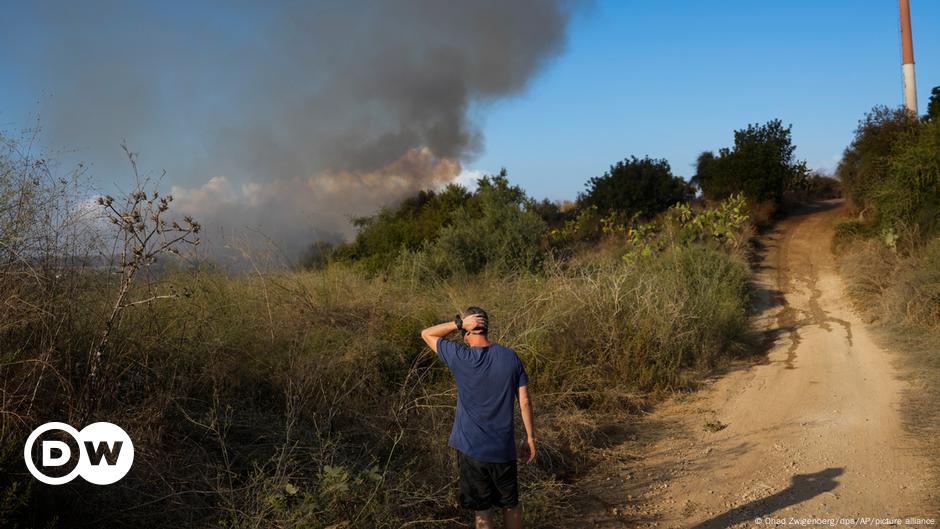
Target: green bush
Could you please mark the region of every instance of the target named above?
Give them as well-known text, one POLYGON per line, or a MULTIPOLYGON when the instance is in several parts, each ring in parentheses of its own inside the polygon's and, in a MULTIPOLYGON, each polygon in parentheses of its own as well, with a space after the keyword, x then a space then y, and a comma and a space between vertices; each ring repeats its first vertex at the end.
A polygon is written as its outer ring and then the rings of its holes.
POLYGON ((358 232, 353 241, 339 245, 331 254, 333 259, 346 262, 354 262, 368 272, 374 274, 385 270, 404 251, 416 251, 421 249, 427 241, 434 241, 444 227, 455 222, 455 213, 472 199, 472 194, 459 185, 452 184, 440 192, 426 190, 404 200, 399 206, 384 208, 374 215, 353 220, 358 232))
MULTIPOLYGON (((545 254, 541 242, 547 231, 547 225, 538 212, 547 210, 545 204, 539 206, 518 187, 509 183, 506 171, 502 170, 499 174, 481 178, 475 191, 471 193, 457 185, 450 185, 443 192, 423 191, 405 201, 396 208, 386 208, 374 216, 357 219, 354 224, 360 229, 354 240, 339 246, 330 253, 331 260, 354 263, 370 274, 385 273, 392 269, 401 267, 401 260, 413 260, 416 256, 425 263, 425 270, 443 276, 458 273, 476 273, 488 266, 503 270, 535 270, 545 254)), ((321 265, 318 255, 305 260, 321 265)))
POLYGON ((852 142, 844 152, 836 172, 837 177, 841 180, 847 197, 856 208, 864 210, 874 208, 875 191, 888 177, 891 153, 898 139, 917 128, 917 121, 906 109, 900 108, 893 109, 883 106, 876 106, 860 120, 852 142))
POLYGON ((881 235, 894 246, 900 241, 907 246, 921 244, 933 234, 940 232, 940 121, 927 116, 920 121, 904 108, 876 107, 860 121, 851 145, 846 149, 837 171, 848 197, 856 208, 861 209, 865 221, 871 223, 868 233, 881 235))
POLYGON ((902 226, 916 226, 924 236, 940 232, 940 121, 930 121, 899 137, 888 160, 887 177, 875 187, 871 195, 876 207, 876 218, 880 225, 897 229, 902 226))
POLYGON ((673 175, 667 160, 661 159, 641 158, 632 157, 616 163, 601 176, 590 179, 586 185, 587 189, 579 198, 578 203, 581 208, 595 208, 602 214, 617 213, 624 218, 635 216, 648 219, 675 204, 689 200, 694 196, 691 187, 679 177, 673 175))
POLYGON ((791 139, 791 127, 784 127, 778 118, 763 124, 750 124, 747 128, 734 131, 734 147, 722 148, 717 155, 707 151, 699 156, 693 183, 701 189, 705 197, 712 200, 720 200, 736 193, 744 193, 746 197, 757 202, 769 200, 779 201, 784 192, 798 187, 807 174, 805 163, 794 158, 795 147, 791 139))
POLYGON ((441 229, 437 238, 424 249, 438 274, 446 276, 456 273, 478 273, 488 266, 504 271, 523 270, 533 271, 538 269, 544 254, 541 241, 547 230, 547 226, 540 216, 530 208, 531 203, 517 187, 510 186, 504 174, 496 177, 481 179, 472 204, 459 207, 454 215, 454 223, 441 229))

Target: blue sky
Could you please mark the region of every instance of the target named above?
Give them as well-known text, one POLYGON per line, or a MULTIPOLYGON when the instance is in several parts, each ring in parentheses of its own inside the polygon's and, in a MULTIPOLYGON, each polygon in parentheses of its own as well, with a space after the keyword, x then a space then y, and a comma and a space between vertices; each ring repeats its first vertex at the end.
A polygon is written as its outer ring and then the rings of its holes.
MULTIPOLYGON (((875 104, 900 105, 902 94, 897 2, 893 0, 677 1, 602 1, 577 13, 569 25, 566 45, 514 95, 471 104, 470 115, 482 133, 482 148, 463 162, 466 171, 494 172, 506 166, 512 179, 537 198, 573 199, 590 177, 601 174, 611 164, 630 155, 667 158, 676 174, 689 178, 698 153, 730 145, 734 129, 776 118, 792 125, 798 156, 816 168, 832 170, 861 115, 875 104)), ((254 4, 240 4, 241 11, 227 12, 224 4, 138 3, 132 13, 119 12, 128 4, 116 1, 111 7, 60 12, 60 8, 22 2, 7 7, 0 28, 0 129, 11 131, 31 126, 37 115, 54 140, 47 148, 76 150, 64 156, 91 162, 94 179, 105 190, 127 175, 119 176, 120 140, 127 138, 132 147, 144 151, 146 168, 167 168, 169 183, 184 185, 195 196, 212 202, 241 200, 258 188, 250 170, 238 177, 239 164, 210 156, 217 138, 199 136, 216 130, 230 135, 239 107, 225 108, 209 87, 243 84, 237 60, 211 71, 217 62, 250 53, 272 47, 264 40, 278 36, 255 29, 271 22, 270 14, 254 4), (93 86, 99 100, 116 102, 97 110, 59 104, 51 120, 51 109, 74 86, 93 86), (88 114, 88 126, 57 135, 57 122, 72 112, 88 114), (113 130, 97 126, 95 118, 103 113, 126 114, 123 127, 113 130), (137 90, 160 102, 152 112, 141 111, 126 91, 137 90), (138 57, 128 44, 150 39, 154 57, 138 57), (98 67, 122 73, 117 79, 93 77, 98 67), (54 67, 45 61, 55 46, 63 48, 54 67), (221 115, 223 125, 199 128, 221 115), (52 38, 56 28, 65 28, 66 37, 52 38), (45 17, 56 21, 46 27, 35 21, 45 17), (86 50, 107 50, 106 59, 86 50), (80 39, 71 55, 70 41, 80 39), (202 189, 213 178, 214 189, 202 189)), ((919 101, 923 113, 931 86, 940 85, 940 36, 932 29, 940 23, 940 1, 911 0, 919 101)), ((266 103, 265 83, 249 84, 238 96, 266 103)), ((383 195, 374 193, 361 201, 361 209, 374 208, 383 195)), ((366 213, 343 204, 333 216, 366 213)), ((291 153, 274 149, 271 156, 291 158, 291 153)), ((309 160, 299 159, 289 170, 302 169, 309 160)), ((315 207, 326 208, 332 197, 315 207)), ((271 188, 270 196, 286 192, 271 188)), ((259 168, 269 160, 257 158, 259 168)))
MULTIPOLYGON (((489 172, 505 165, 513 179, 535 195, 557 199, 575 196, 589 177, 602 173, 611 163, 630 155, 667 158, 676 174, 687 177, 695 173, 692 165, 699 152, 730 145, 734 129, 776 118, 792 125, 798 156, 813 166, 830 170, 849 141, 859 118, 875 104, 898 105, 902 102, 899 29, 896 0, 738 1, 603 2, 575 18, 566 50, 519 96, 487 105, 478 110, 485 134, 485 152, 469 166, 489 172)), ((919 108, 924 113, 930 87, 940 85, 940 3, 932 0, 911 0, 919 108)))

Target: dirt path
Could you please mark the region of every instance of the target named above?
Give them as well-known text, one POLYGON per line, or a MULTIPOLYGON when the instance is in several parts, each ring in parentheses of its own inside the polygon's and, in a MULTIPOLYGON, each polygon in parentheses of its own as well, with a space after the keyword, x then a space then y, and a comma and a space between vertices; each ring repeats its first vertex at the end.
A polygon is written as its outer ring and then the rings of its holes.
POLYGON ((622 527, 645 526, 697 528, 756 527, 755 518, 793 519, 825 518, 900 518, 902 527, 906 517, 937 518, 935 492, 927 489, 927 468, 915 442, 903 429, 899 410, 904 383, 897 379, 888 353, 877 346, 846 300, 830 248, 833 221, 842 209, 834 202, 813 207, 784 221, 764 239, 766 247, 758 272, 759 328, 765 329, 769 354, 765 363, 743 366, 713 381, 693 396, 664 403, 637 430, 637 438, 610 449, 610 466, 582 484, 580 527, 622 527))

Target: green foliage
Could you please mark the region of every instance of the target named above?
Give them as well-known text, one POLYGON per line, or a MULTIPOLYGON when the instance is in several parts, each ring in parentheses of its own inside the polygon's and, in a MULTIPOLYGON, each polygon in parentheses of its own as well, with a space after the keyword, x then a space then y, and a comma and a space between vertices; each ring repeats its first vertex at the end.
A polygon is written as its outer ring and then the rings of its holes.
POLYGON ((845 151, 836 172, 845 189, 846 196, 858 209, 869 209, 873 207, 875 190, 888 179, 891 152, 897 140, 917 127, 917 120, 903 108, 890 109, 884 106, 876 106, 860 120, 853 141, 845 151))
POLYGON ((663 159, 642 158, 630 157, 613 165, 602 176, 591 178, 586 185, 587 189, 579 198, 579 205, 583 208, 595 208, 604 215, 615 211, 623 217, 638 215, 643 218, 649 218, 677 203, 689 200, 693 194, 690 186, 679 177, 673 175, 667 161, 663 159))
POLYGON ((842 197, 842 185, 839 180, 831 176, 816 171, 812 171, 802 179, 795 184, 792 189, 796 195, 808 198, 817 199, 830 199, 842 197))
POLYGON ((897 229, 904 226, 915 226, 923 234, 940 233, 940 119, 920 125, 915 129, 899 137, 888 160, 888 177, 875 188, 871 195, 876 205, 876 218, 878 223, 887 229, 897 229))
POLYGON ((875 107, 860 123, 852 143, 846 150, 837 172, 843 182, 847 195, 858 208, 863 210, 872 226, 870 234, 879 234, 886 243, 895 246, 898 242, 917 243, 916 239, 927 238, 940 231, 940 120, 930 119, 918 120, 903 108, 894 109, 875 107))
POLYGON ((747 210, 747 203, 744 195, 739 193, 731 196, 718 204, 715 207, 695 210, 686 205, 677 205, 670 209, 666 220, 667 224, 673 231, 672 239, 684 244, 713 241, 721 245, 732 245, 733 249, 737 249, 737 245, 742 242, 739 238, 750 219, 747 210))
POLYGON ((927 114, 923 117, 927 121, 936 121, 940 120, 940 86, 934 86, 931 91, 931 95, 928 103, 927 114))
POLYGON ((479 179, 477 189, 472 193, 457 185, 450 185, 442 192, 424 191, 406 200, 398 208, 385 208, 376 215, 355 220, 360 232, 352 242, 340 245, 331 253, 335 261, 353 262, 371 274, 385 272, 403 260, 420 259, 427 270, 442 276, 458 273, 476 273, 490 266, 503 270, 535 270, 544 255, 540 242, 547 231, 547 225, 538 211, 552 215, 551 207, 544 203, 538 206, 517 186, 510 185, 505 169, 496 175, 479 179))
POLYGON ((731 252, 739 252, 750 237, 750 217, 747 211, 747 202, 742 194, 735 194, 711 208, 694 209, 685 204, 678 204, 667 211, 660 223, 636 224, 627 231, 628 251, 623 257, 626 262, 636 262, 638 258, 646 257, 655 252, 660 252, 675 246, 688 246, 700 244, 731 252))
POLYGON ((561 241, 596 241, 601 237, 600 222, 601 216, 596 207, 591 206, 589 207, 581 208, 573 218, 567 220, 560 228, 552 229, 550 233, 553 239, 561 241))
POLYGON ((496 176, 481 178, 471 201, 455 210, 454 223, 443 228, 436 239, 424 248, 435 271, 444 276, 456 273, 478 273, 488 266, 504 271, 525 270, 529 271, 536 270, 544 255, 540 242, 547 231, 547 225, 537 213, 531 209, 531 202, 520 188, 510 185, 504 172, 496 176))
MULTIPOLYGON (((549 235, 552 242, 557 244, 592 243, 597 242, 606 237, 621 235, 627 232, 623 218, 623 214, 616 211, 612 211, 603 216, 596 206, 589 206, 578 210, 577 214, 570 218, 560 227, 550 230, 549 235)), ((640 216, 635 213, 627 223, 634 223, 640 216)))
POLYGON ((634 264, 638 277, 625 286, 638 289, 630 295, 627 313, 628 324, 621 342, 625 353, 623 368, 642 389, 664 384, 673 387, 681 386, 685 369, 692 367, 711 367, 740 350, 740 340, 747 328, 747 288, 748 271, 746 265, 720 250, 696 244, 671 246, 659 253, 653 253, 634 264))
POLYGON ((734 148, 722 148, 717 155, 706 151, 698 157, 696 174, 693 180, 701 189, 707 199, 719 200, 736 193, 744 193, 748 198, 758 202, 768 200, 779 201, 784 192, 799 186, 807 172, 805 163, 794 158, 795 147, 792 143, 790 126, 784 127, 778 118, 762 125, 752 124, 746 128, 734 131, 734 148))
POLYGON ((466 204, 473 196, 460 185, 452 184, 440 192, 427 190, 405 200, 396 208, 384 208, 378 213, 372 216, 355 219, 354 224, 359 230, 353 242, 339 245, 333 254, 334 259, 341 261, 354 262, 370 273, 376 273, 385 270, 397 257, 403 251, 416 251, 421 249, 427 241, 435 241, 443 227, 455 222, 455 212, 466 204))

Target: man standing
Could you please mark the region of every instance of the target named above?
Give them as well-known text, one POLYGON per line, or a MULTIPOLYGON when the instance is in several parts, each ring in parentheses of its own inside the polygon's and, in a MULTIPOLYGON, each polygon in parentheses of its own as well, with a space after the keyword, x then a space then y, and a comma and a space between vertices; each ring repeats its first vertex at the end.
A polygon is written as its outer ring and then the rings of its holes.
POLYGON ((480 307, 470 307, 452 321, 427 328, 420 333, 422 338, 450 369, 456 381, 458 394, 454 424, 448 445, 458 450, 459 486, 459 504, 475 512, 476 529, 493 528, 492 511, 494 507, 503 509, 504 524, 507 529, 521 529, 521 514, 518 504, 517 455, 514 437, 514 402, 517 397, 527 436, 523 458, 527 464, 535 458, 536 451, 531 402, 527 388, 527 377, 523 364, 513 350, 488 340, 488 316, 480 307), (449 341, 443 337, 457 329, 463 333, 463 343, 449 341))

